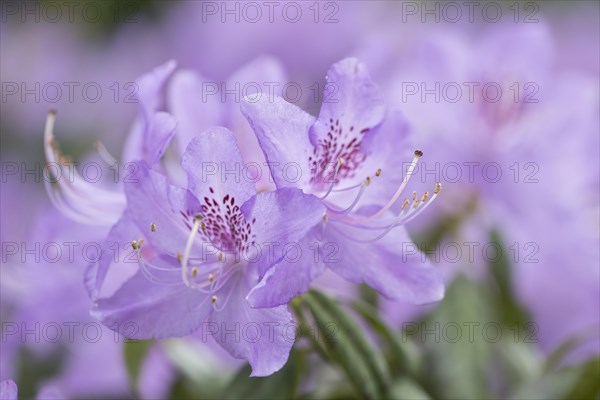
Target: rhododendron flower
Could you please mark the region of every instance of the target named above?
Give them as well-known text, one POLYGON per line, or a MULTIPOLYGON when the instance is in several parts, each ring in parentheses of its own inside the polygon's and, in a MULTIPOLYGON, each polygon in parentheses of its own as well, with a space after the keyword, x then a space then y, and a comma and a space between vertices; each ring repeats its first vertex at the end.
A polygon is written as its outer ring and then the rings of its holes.
POLYGON ((268 161, 277 188, 296 187, 319 198, 326 210, 320 225, 307 236, 306 245, 318 242, 323 244, 318 262, 307 258, 301 265, 282 263, 261 271, 262 282, 249 294, 249 301, 256 307, 272 306, 280 304, 307 290, 311 281, 327 267, 352 282, 365 283, 392 299, 402 299, 419 304, 437 301, 443 297, 443 282, 439 273, 415 248, 402 225, 417 216, 435 199, 441 188, 438 183, 431 195, 427 192, 420 196, 415 193, 404 201, 401 213, 395 215, 389 210, 401 197, 422 152, 409 146, 408 129, 399 112, 387 111, 380 90, 370 78, 364 65, 355 59, 345 59, 333 65, 328 72, 325 99, 317 119, 279 97, 273 100, 248 96, 242 106, 242 111, 252 126, 268 161), (404 179, 398 172, 402 167, 402 161, 412 160, 404 179), (289 176, 290 165, 301 171, 298 178, 289 176))
MULTIPOLYGON (((188 176, 188 189, 168 184, 166 177, 140 163, 135 182, 124 184, 127 203, 124 215, 109 236, 108 241, 119 242, 127 231, 139 261, 140 270, 110 297, 98 299, 91 313, 109 327, 116 326, 125 334, 137 338, 163 338, 186 335, 201 328, 204 333, 215 333, 215 340, 234 357, 249 360, 255 376, 269 375, 284 366, 293 342, 283 331, 294 321, 286 305, 271 308, 252 309, 245 298, 258 281, 258 269, 275 265, 283 259, 284 254, 264 250, 271 244, 295 243, 303 238, 309 230, 320 223, 325 210, 318 199, 292 188, 257 194, 253 183, 231 174, 207 174, 207 165, 220 165, 227 172, 243 162, 234 135, 224 128, 212 128, 191 141, 183 157, 183 167, 188 176), (240 337, 240 329, 244 332, 252 325, 252 338, 240 337), (125 331, 128 324, 135 323, 136 333, 125 331), (226 334, 237 329, 238 335, 226 334)), ((109 264, 101 263, 101 270, 109 264)), ((99 271, 103 277, 106 271, 99 271)))

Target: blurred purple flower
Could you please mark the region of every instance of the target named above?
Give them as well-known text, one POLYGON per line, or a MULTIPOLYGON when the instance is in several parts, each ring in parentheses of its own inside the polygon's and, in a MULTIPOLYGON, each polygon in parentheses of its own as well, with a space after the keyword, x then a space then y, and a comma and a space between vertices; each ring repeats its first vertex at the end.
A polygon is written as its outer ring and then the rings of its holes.
POLYGON ((48 171, 55 177, 55 183, 45 178, 44 182, 50 198, 57 209, 75 221, 89 225, 111 226, 120 218, 125 206, 125 196, 123 192, 121 178, 126 179, 130 172, 131 162, 141 159, 151 166, 157 164, 170 142, 175 132, 176 122, 169 114, 157 111, 157 95, 165 81, 175 68, 175 63, 171 61, 142 76, 137 80, 139 89, 138 96, 141 116, 136 120, 129 136, 129 143, 124 152, 124 165, 120 165, 108 152, 101 143, 98 143, 98 151, 109 167, 127 169, 123 174, 119 169, 119 181, 108 187, 86 181, 61 153, 53 132, 54 128, 55 112, 51 110, 47 119, 44 137, 44 145, 48 171))
MULTIPOLYGON (((432 174, 449 183, 445 194, 449 199, 423 218, 427 226, 435 226, 446 217, 459 216, 460 224, 443 241, 439 248, 444 248, 445 243, 468 240, 481 246, 488 243, 491 230, 498 230, 508 248, 504 253, 514 265, 513 280, 518 297, 533 314, 542 346, 548 350, 585 331, 597 331, 600 324, 598 264, 599 257, 596 244, 598 240, 598 185, 600 176, 598 123, 600 106, 597 69, 565 67, 571 61, 564 58, 565 48, 557 48, 551 27, 542 20, 536 24, 497 24, 473 38, 444 28, 415 39, 410 49, 399 54, 394 51, 394 43, 387 43, 385 61, 381 63, 389 71, 388 94, 406 109, 407 120, 424 136, 424 151, 437 161, 433 165, 424 161, 416 175, 423 181, 432 174), (454 98, 456 85, 463 91, 454 98), (444 92, 444 84, 453 90, 444 92), (467 84, 474 88, 471 96, 467 84), (498 86, 502 92, 498 95, 495 90, 498 86), (487 83, 489 92, 482 91, 487 83)), ((462 259, 448 264, 448 272, 459 271, 485 275, 490 257, 477 250, 475 259, 467 259, 469 252, 464 250, 462 259), (466 270, 465 265, 479 267, 466 270)), ((600 353, 597 334, 577 351, 580 356, 600 353)), ((578 41, 570 41, 568 47, 583 45, 578 41)))
MULTIPOLYGON (((112 230, 107 241, 120 243, 127 239, 137 254, 140 270, 110 297, 97 300, 92 311, 93 315, 104 323, 136 338, 162 338, 187 335, 199 329, 210 331, 211 326, 240 328, 252 323, 259 331, 257 340, 229 340, 222 334, 214 337, 233 357, 247 359, 253 367, 252 376, 269 375, 283 366, 293 343, 285 338, 284 328, 294 321, 286 306, 258 310, 250 307, 244 298, 257 281, 256 269, 263 264, 269 267, 284 256, 278 253, 266 259, 261 252, 271 243, 283 244, 297 242, 314 226, 321 221, 324 209, 318 200, 295 189, 284 189, 273 192, 257 194, 251 182, 233 176, 207 173, 207 165, 218 165, 226 172, 243 161, 233 134, 223 128, 213 128, 191 141, 183 157, 183 166, 188 176, 188 190, 169 184, 164 176, 138 163, 139 172, 134 183, 126 183, 127 207, 123 217, 112 230), (137 331, 133 334, 122 329, 126 323, 134 323, 137 331)), ((99 276, 105 276, 112 258, 110 254, 102 254, 109 262, 100 262, 99 276)))
POLYGON ((265 160, 256 138, 243 116, 239 111, 239 104, 243 94, 248 95, 254 94, 258 91, 262 95, 269 95, 262 92, 264 84, 276 85, 285 81, 284 69, 276 59, 266 56, 260 56, 239 68, 224 82, 216 82, 205 77, 193 70, 180 70, 174 74, 168 85, 166 107, 178 121, 176 140, 179 153, 183 154, 188 144, 198 133, 215 126, 224 126, 234 133, 239 144, 243 159, 246 165, 252 165, 258 168, 248 168, 248 172, 255 175, 251 177, 255 182, 258 190, 265 191, 275 189, 270 178, 268 169, 264 172, 265 160))
POLYGON ((416 250, 402 225, 415 217, 433 201, 441 187, 437 185, 432 197, 426 192, 422 197, 413 192, 412 201, 405 198, 401 213, 393 215, 389 210, 401 196, 413 169, 422 153, 409 147, 407 125, 398 112, 387 112, 381 92, 369 76, 364 65, 355 59, 346 59, 333 65, 328 72, 325 97, 318 120, 279 97, 271 100, 249 96, 242 105, 242 111, 254 129, 271 169, 271 173, 278 188, 295 187, 319 197, 327 211, 320 226, 307 235, 304 245, 309 246, 319 243, 318 258, 304 257, 301 265, 283 262, 271 268, 261 270, 261 283, 248 295, 252 306, 265 307, 282 304, 308 289, 311 281, 327 267, 348 280, 358 283, 365 282, 389 298, 406 300, 419 304, 441 300, 444 291, 443 282, 437 270, 418 252, 406 251, 407 247, 416 250), (402 180, 396 173, 403 156, 409 157, 412 151, 411 169, 402 180), (291 165, 300 173, 290 179, 286 173, 291 165), (361 199, 366 205, 358 208, 361 199))

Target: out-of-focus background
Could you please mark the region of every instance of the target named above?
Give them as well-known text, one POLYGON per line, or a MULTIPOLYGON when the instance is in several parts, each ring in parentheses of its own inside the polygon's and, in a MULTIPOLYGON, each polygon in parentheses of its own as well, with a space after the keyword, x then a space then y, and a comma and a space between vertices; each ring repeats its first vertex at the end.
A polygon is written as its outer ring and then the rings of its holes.
MULTIPOLYGON (((350 55, 361 59, 384 91, 389 108, 400 110, 410 125, 415 145, 426 153, 411 182, 415 191, 431 190, 437 181, 444 185, 443 197, 407 227, 416 243, 444 271, 448 287, 444 301, 424 308, 388 302, 366 288, 355 288, 327 274, 315 285, 344 303, 367 334, 373 351, 387 362, 391 398, 599 398, 600 308, 599 204, 600 114, 600 7, 597 1, 253 1, 2 1, 0 13, 1 77, 1 183, 0 380, 16 380, 20 398, 270 398, 274 397, 341 398, 355 394, 341 367, 328 364, 298 348, 285 369, 269 378, 249 379, 246 367, 212 344, 192 336, 158 343, 130 343, 91 318, 82 273, 110 227, 89 227, 60 216, 49 200, 43 185, 49 178, 44 169, 43 132, 47 111, 57 109, 56 135, 65 154, 78 163, 81 174, 92 183, 109 185, 117 169, 105 165, 97 153, 98 141, 118 160, 138 112, 136 79, 166 61, 175 59, 178 71, 192 71, 202 78, 206 104, 195 105, 208 120, 198 131, 218 123, 252 135, 238 109, 242 97, 257 89, 278 95, 316 115, 324 98, 325 72, 335 62, 350 55)), ((400 174, 410 160, 398 160, 400 174)), ((168 84, 164 104, 170 104, 168 84)))

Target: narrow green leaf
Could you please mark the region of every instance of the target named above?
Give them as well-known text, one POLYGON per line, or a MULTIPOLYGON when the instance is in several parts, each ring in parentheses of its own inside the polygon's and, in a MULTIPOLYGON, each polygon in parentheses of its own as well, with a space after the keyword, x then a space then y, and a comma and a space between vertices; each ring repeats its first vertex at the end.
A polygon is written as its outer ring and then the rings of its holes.
POLYGON ((361 302, 353 302, 352 307, 369 325, 381 338, 386 345, 386 353, 391 370, 397 374, 407 374, 416 377, 423 366, 423 362, 419 350, 413 342, 403 338, 401 334, 388 326, 380 317, 377 311, 368 304, 361 302))
POLYGON ((512 397, 516 399, 539 399, 544 398, 563 399, 567 400, 574 399, 597 399, 600 395, 600 381, 598 378, 600 375, 600 357, 597 357, 581 364, 565 367, 559 370, 547 372, 534 380, 521 387, 512 397))
POLYGON ((430 398, 428 394, 416 383, 406 378, 402 378, 395 381, 390 390, 389 397, 396 400, 429 400, 430 398))
POLYGON ((596 357, 583 364, 580 368, 579 376, 576 382, 564 398, 565 399, 596 399, 600 398, 600 357, 596 357))
POLYGON ((531 319, 526 310, 519 303, 514 293, 512 276, 513 262, 511 255, 513 251, 518 251, 518 249, 507 247, 499 232, 494 229, 490 234, 490 243, 495 243, 497 247, 501 252, 497 260, 489 261, 489 269, 495 285, 494 297, 493 298, 495 308, 499 311, 499 315, 504 323, 508 325, 517 324, 520 326, 524 326, 529 323, 531 319))
POLYGON ((350 381, 364 397, 379 399, 385 394, 389 374, 382 356, 368 341, 362 330, 334 300, 316 291, 312 291, 303 297, 305 303, 319 328, 321 342, 325 349, 329 358, 340 366, 346 373, 350 381), (326 332, 323 327, 334 327, 334 331, 330 330, 326 332))
POLYGON ((427 319, 406 327, 406 333, 412 333, 416 339, 420 341, 426 353, 426 373, 423 377, 428 388, 434 392, 432 397, 447 398, 471 398, 484 399, 490 397, 488 382, 490 372, 492 350, 495 346, 492 341, 500 328, 487 301, 486 293, 480 286, 459 274, 448 288, 444 299, 427 319))
POLYGON ((130 384, 134 391, 138 392, 138 382, 140 374, 145 359, 152 346, 156 343, 152 340, 145 341, 141 340, 125 340, 123 348, 123 354, 126 368, 128 373, 130 384))

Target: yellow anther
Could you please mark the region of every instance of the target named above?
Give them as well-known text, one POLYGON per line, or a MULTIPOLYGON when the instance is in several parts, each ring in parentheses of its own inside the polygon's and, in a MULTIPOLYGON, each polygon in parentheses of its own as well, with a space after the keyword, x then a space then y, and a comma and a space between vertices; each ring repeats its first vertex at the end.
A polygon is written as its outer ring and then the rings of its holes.
POLYGON ((442 188, 442 184, 438 182, 435 187, 434 192, 434 194, 438 194, 441 190, 442 188))
POLYGON ((402 209, 404 209, 408 206, 409 206, 410 203, 408 199, 406 199, 408 198, 404 199, 402 206, 402 209))
POLYGON ((211 283, 215 281, 216 277, 216 276, 213 272, 209 273, 208 278, 209 282, 211 282, 211 283))
POLYGON ((139 247, 138 242, 135 240, 134 239, 131 243, 132 248, 135 250, 137 250, 139 247))
POLYGON ((423 156, 423 152, 420 150, 416 150, 415 149, 414 154, 417 157, 421 157, 423 156))
POLYGON ((382 169, 380 168, 378 169, 377 170, 375 174, 376 177, 379 177, 381 175, 382 169))
POLYGON ((423 195, 421 201, 424 202, 429 198, 429 192, 426 191, 423 195))
POLYGON ((217 296, 215 295, 214 294, 211 298, 211 303, 214 304, 217 302, 217 296))
POLYGON ((177 260, 181 265, 182 262, 182 256, 180 252, 177 252, 176 256, 177 260))
POLYGON ((155 223, 151 223, 150 226, 151 232, 155 232, 156 230, 156 225, 155 223))
POLYGON ((198 267, 193 267, 191 272, 191 276, 194 278, 196 277, 199 271, 198 267))

